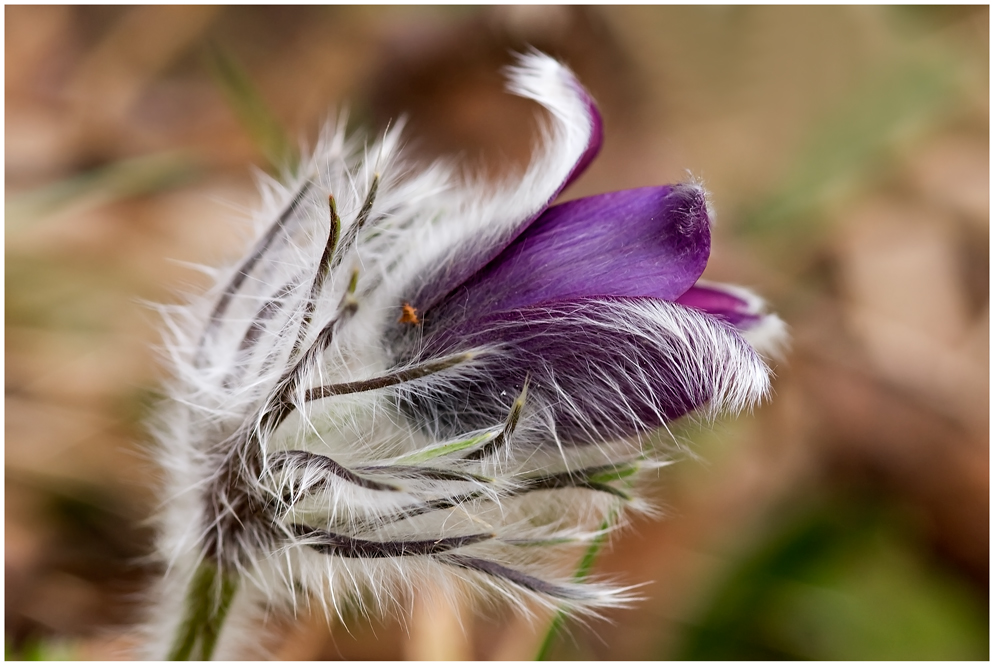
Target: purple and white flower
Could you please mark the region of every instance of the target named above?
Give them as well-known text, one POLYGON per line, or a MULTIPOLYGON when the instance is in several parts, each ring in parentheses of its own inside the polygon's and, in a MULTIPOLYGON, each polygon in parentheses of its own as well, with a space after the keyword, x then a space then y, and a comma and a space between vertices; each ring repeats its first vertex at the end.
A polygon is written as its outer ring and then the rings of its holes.
POLYGON ((209 656, 213 650, 236 653, 246 638, 217 624, 198 629, 184 613, 198 593, 209 599, 208 617, 222 616, 230 605, 234 627, 279 604, 320 603, 331 616, 371 605, 399 608, 416 593, 458 594, 479 589, 583 612, 627 602, 629 594, 604 582, 577 582, 570 575, 578 553, 602 533, 605 517, 647 508, 637 499, 634 473, 665 464, 657 431, 690 412, 712 414, 749 408, 769 392, 769 369, 756 350, 773 351, 783 336, 783 325, 747 290, 700 281, 709 256, 711 216, 705 191, 697 184, 651 187, 605 194, 552 205, 563 189, 583 172, 601 147, 602 121, 590 97, 564 66, 535 53, 511 69, 511 90, 544 106, 550 117, 534 162, 521 177, 502 185, 466 182, 441 163, 418 169, 401 156, 399 127, 368 150, 345 139, 341 128, 329 133, 290 185, 269 183, 257 242, 205 300, 167 311, 176 376, 158 430, 167 481, 160 550, 169 566, 155 635, 171 656, 209 656))

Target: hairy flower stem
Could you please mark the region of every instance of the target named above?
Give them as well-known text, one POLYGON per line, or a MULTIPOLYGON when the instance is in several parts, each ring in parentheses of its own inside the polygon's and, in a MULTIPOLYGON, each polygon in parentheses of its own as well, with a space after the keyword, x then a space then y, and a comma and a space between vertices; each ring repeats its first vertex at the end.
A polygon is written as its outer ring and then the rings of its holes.
POLYGON ((185 614, 167 658, 172 661, 189 660, 210 660, 217 643, 221 629, 237 588, 237 580, 232 574, 221 571, 214 562, 202 562, 192 578, 187 594, 185 614))

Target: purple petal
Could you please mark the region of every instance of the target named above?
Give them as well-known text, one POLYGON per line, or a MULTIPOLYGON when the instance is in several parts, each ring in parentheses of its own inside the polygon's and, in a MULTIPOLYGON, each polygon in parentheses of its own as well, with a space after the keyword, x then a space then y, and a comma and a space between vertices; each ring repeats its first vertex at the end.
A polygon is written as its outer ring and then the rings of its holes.
POLYGON ((556 436, 565 444, 585 444, 649 431, 707 404, 714 410, 741 408, 761 398, 768 387, 768 370, 753 349, 730 327, 703 313, 661 300, 647 298, 579 299, 484 316, 454 329, 438 330, 425 336, 423 350, 426 357, 477 348, 493 349, 494 354, 481 356, 480 365, 472 374, 456 376, 431 393, 405 396, 413 411, 427 423, 455 433, 500 424, 527 377, 530 405, 553 419, 556 436))
POLYGON ((755 298, 749 298, 748 294, 740 290, 723 285, 697 283, 674 301, 682 305, 706 312, 711 315, 724 320, 741 329, 749 329, 758 323, 763 317, 760 309, 761 303, 757 304, 755 298))
MULTIPOLYGON (((601 150, 603 139, 603 120, 595 102, 573 73, 561 63, 543 54, 536 52, 520 57, 517 66, 510 69, 510 90, 518 95, 538 101, 550 111, 554 124, 553 133, 562 133, 562 142, 582 147, 582 151, 574 160, 569 171, 545 200, 543 208, 548 205, 569 185, 582 174, 601 150), (575 141, 582 136, 581 143, 575 141)), ((540 164, 565 147, 548 145, 540 147, 545 154, 531 166, 524 180, 526 184, 538 174, 540 164)), ((555 157, 552 164, 561 169, 562 161, 555 157)))
POLYGON ((536 150, 536 156, 521 180, 508 189, 484 196, 477 192, 459 215, 448 221, 450 225, 445 232, 451 239, 442 249, 442 256, 430 257, 405 299, 420 311, 431 308, 495 257, 538 218, 569 184, 581 175, 600 150, 603 136, 603 121, 592 99, 570 70, 547 56, 532 54, 521 58, 518 66, 510 70, 512 92, 539 102, 549 111, 550 123, 543 133, 544 141, 536 150))
MULTIPOLYGON (((476 317, 486 313, 525 307, 545 302, 596 296, 645 296, 674 301, 694 285, 705 268, 710 250, 710 228, 704 191, 689 184, 622 191, 580 199, 551 207, 504 251, 439 307, 438 317, 462 316, 476 317)), ((428 310, 426 319, 436 314, 428 310)))
POLYGON ((743 336, 758 352, 767 356, 779 357, 787 343, 787 334, 786 325, 776 315, 767 313, 764 301, 752 292, 738 286, 700 281, 675 301, 681 305, 701 311, 729 323, 737 328, 743 336))

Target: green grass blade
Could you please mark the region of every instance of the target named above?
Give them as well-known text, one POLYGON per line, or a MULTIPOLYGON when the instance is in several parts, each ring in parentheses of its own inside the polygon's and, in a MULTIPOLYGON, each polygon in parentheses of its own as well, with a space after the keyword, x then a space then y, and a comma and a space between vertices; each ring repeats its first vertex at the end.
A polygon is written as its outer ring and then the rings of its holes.
POLYGON ((210 70, 238 118, 271 165, 277 172, 285 170, 296 171, 300 157, 290 142, 282 125, 268 107, 263 98, 244 69, 231 57, 218 47, 209 48, 210 70))

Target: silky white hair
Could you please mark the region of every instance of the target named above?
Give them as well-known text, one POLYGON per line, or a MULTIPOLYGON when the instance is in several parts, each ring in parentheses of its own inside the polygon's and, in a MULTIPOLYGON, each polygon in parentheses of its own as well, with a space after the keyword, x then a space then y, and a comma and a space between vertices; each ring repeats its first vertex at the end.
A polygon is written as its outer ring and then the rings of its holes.
MULTIPOLYGON (((631 602, 633 589, 601 580, 574 580, 572 571, 588 544, 624 523, 628 512, 650 510, 638 497, 638 474, 667 464, 645 435, 609 439, 592 429, 585 446, 561 441, 551 409, 573 409, 578 419, 597 405, 624 405, 627 394, 609 377, 589 388, 592 398, 571 407, 576 397, 552 384, 539 394, 523 386, 505 396, 506 419, 453 436, 433 427, 430 413, 415 418, 401 407, 409 396, 432 397, 483 375, 504 353, 500 345, 486 345, 439 358, 399 363, 383 341, 411 287, 443 267, 468 265, 503 245, 552 201, 589 148, 596 121, 591 102, 567 68, 550 58, 533 52, 511 70, 511 91, 540 103, 549 112, 535 160, 522 176, 499 185, 465 181, 443 162, 421 167, 403 157, 401 122, 370 146, 345 137, 343 123, 329 124, 313 153, 285 183, 263 178, 256 240, 237 264, 217 272, 214 289, 182 306, 162 306, 166 335, 164 350, 173 375, 154 427, 157 457, 164 474, 157 550, 166 567, 149 631, 149 655, 162 656, 181 619, 184 594, 197 567, 209 561, 236 573, 241 581, 217 656, 244 655, 261 646, 260 625, 269 614, 312 604, 340 620, 355 612, 404 611, 416 594, 481 595, 490 600, 522 600, 583 614, 631 602)), ((681 381, 706 383, 705 415, 751 407, 769 390, 769 369, 738 333, 704 314, 664 301, 604 301, 590 327, 613 327, 663 350, 680 368, 681 381)), ((651 367, 635 383, 649 391, 651 367)), ((637 433, 640 417, 633 408, 631 417, 637 433)))

